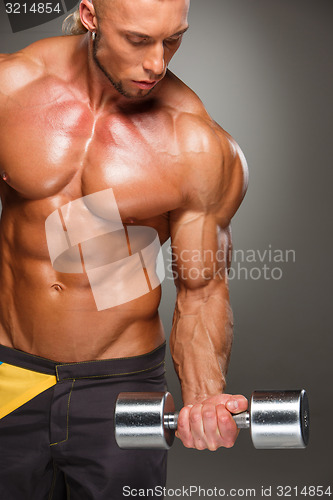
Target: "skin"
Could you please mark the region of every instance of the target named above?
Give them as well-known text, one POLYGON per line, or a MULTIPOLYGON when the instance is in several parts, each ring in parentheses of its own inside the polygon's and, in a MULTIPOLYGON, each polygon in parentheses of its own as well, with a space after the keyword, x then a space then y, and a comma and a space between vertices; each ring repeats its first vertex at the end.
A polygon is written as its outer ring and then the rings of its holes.
POLYGON ((181 383, 184 406, 180 413, 177 435, 187 447, 214 450, 221 446, 231 447, 239 433, 230 414, 246 410, 247 402, 243 396, 223 394, 232 341, 232 313, 229 301, 227 273, 228 259, 216 259, 218 249, 226 257, 231 246, 230 222, 245 194, 247 183, 247 166, 243 155, 235 141, 209 117, 198 97, 166 68, 181 43, 180 33, 188 27, 187 14, 190 3, 186 0, 113 0, 111 8, 84 0, 81 4, 81 19, 89 32, 85 35, 42 40, 15 54, 2 56, 0 63, 0 120, 2 132, 0 139, 0 192, 3 209, 0 230, 0 278, 2 285, 0 307, 0 344, 58 361, 69 362, 139 355, 150 351, 164 342, 164 334, 158 313, 161 291, 160 287, 129 303, 97 312, 86 274, 60 273, 52 268, 45 238, 45 220, 53 211, 71 201, 113 187, 123 225, 151 226, 157 230, 162 245, 171 236, 177 298, 170 343, 174 364, 181 383), (153 89, 141 89, 133 81, 158 81, 153 89), (95 48, 90 32, 96 32, 95 48))

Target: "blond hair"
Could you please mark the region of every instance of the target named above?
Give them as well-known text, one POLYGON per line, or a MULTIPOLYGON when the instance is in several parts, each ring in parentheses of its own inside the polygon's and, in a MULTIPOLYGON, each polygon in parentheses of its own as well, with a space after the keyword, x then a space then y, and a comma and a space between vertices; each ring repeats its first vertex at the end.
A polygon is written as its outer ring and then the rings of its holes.
POLYGON ((77 35, 86 33, 88 30, 82 23, 80 17, 80 8, 78 8, 75 12, 66 17, 62 25, 62 32, 66 35, 77 35))

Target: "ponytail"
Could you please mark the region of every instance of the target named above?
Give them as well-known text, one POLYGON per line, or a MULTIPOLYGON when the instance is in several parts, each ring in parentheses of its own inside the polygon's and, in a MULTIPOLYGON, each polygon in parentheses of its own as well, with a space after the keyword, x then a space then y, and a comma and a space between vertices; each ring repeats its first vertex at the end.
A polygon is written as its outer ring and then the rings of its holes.
POLYGON ((86 33, 88 30, 83 25, 80 18, 80 9, 78 8, 75 12, 66 17, 62 25, 62 30, 65 35, 77 35, 86 33))

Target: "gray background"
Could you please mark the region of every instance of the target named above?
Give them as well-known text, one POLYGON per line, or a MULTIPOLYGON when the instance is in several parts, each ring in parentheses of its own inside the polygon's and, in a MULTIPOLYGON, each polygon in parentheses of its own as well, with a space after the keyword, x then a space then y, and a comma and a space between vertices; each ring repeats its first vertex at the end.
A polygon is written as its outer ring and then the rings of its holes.
MULTIPOLYGON (((257 497, 261 497, 261 486, 277 486, 332 485, 332 453, 333 437, 331 421, 332 409, 332 329, 330 323, 330 306, 332 299, 331 251, 332 247, 332 150, 331 129, 333 74, 332 52, 333 44, 332 16, 333 4, 330 0, 192 0, 190 19, 191 28, 170 68, 198 93, 210 113, 241 145, 250 166, 250 184, 247 196, 233 223, 234 246, 239 250, 295 250, 296 260, 278 264, 267 257, 261 263, 258 254, 255 263, 238 259, 233 268, 243 267, 243 272, 230 281, 231 295, 235 319, 235 338, 228 378, 228 391, 249 395, 253 389, 307 388, 311 406, 311 442, 306 450, 259 451, 252 448, 248 431, 242 432, 234 448, 213 453, 184 449, 179 442, 170 450, 168 487, 172 488, 193 485, 209 488, 256 488, 257 497), (272 279, 271 270, 277 266, 282 279, 272 279), (269 268, 265 279, 263 265, 269 268)), ((2 3, 0 7, 1 27, 0 52, 13 52, 38 39, 59 34, 62 18, 24 32, 12 34, 2 3)), ((168 336, 170 331, 175 291, 169 274, 165 280, 161 314, 168 336)), ((168 356, 169 388, 181 405, 178 382, 168 356)), ((279 498, 274 487, 271 498, 279 498)))

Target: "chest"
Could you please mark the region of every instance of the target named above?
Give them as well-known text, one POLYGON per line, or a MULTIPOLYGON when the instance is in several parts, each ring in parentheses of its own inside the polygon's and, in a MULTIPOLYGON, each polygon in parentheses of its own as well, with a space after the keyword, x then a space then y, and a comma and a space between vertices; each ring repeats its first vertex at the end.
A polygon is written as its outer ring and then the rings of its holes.
POLYGON ((137 114, 104 113, 96 116, 86 107, 79 103, 66 101, 61 103, 57 102, 42 106, 13 107, 6 116, 4 127, 5 133, 0 140, 0 159, 1 171, 6 173, 5 183, 29 200, 52 198, 61 198, 61 204, 67 201, 111 188, 114 192, 122 218, 142 219, 162 214, 179 206, 181 195, 178 173, 181 160, 168 118, 160 114, 141 113, 137 114))

